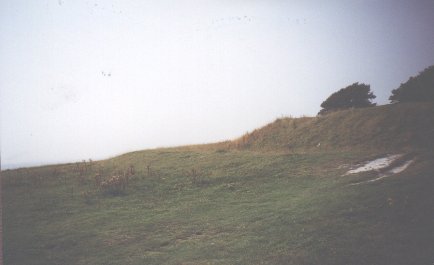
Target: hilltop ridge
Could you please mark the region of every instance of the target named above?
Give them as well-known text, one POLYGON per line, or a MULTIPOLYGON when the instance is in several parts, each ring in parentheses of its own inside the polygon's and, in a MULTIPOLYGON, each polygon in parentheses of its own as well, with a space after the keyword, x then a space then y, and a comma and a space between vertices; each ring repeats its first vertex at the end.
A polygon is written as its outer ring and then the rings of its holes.
POLYGON ((338 111, 322 116, 294 118, 280 118, 231 142, 232 147, 241 149, 268 150, 278 149, 291 151, 304 150, 352 148, 370 148, 392 150, 410 148, 432 148, 434 144, 434 103, 406 103, 392 104, 360 109, 351 109, 338 111))

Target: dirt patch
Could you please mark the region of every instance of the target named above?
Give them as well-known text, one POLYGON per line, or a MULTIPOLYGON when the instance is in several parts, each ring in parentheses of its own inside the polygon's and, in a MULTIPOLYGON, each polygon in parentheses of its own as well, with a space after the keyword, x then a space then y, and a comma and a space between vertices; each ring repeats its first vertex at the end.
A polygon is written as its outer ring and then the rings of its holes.
MULTIPOLYGON (((368 180, 360 182, 349 184, 352 185, 356 185, 375 182, 402 172, 406 170, 414 161, 414 159, 409 159, 403 160, 400 158, 405 158, 404 156, 400 155, 400 156, 395 158, 392 160, 388 160, 388 163, 385 162, 381 165, 387 165, 374 169, 378 171, 378 177, 368 180), (380 170, 383 169, 385 170, 380 170)), ((357 171, 360 172, 364 172, 362 171, 357 171)), ((348 175, 348 171, 347 174, 345 175, 348 175)))
POLYGON ((378 171, 386 168, 391 166, 393 162, 394 162, 404 156, 401 154, 393 154, 395 155, 390 155, 370 161, 366 162, 361 166, 355 169, 349 170, 345 175, 355 174, 357 173, 371 171, 378 171))

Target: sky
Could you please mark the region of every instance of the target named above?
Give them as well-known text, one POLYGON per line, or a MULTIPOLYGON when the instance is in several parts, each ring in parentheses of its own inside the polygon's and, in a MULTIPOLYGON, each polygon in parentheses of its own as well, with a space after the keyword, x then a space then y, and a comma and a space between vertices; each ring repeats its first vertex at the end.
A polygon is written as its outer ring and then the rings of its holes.
POLYGON ((234 138, 283 116, 316 115, 322 102, 332 93, 355 82, 370 84, 378 104, 387 104, 391 90, 434 63, 434 1, 367 0, 317 1, 200 0, 111 1, 49 0, 0 0, 0 86, 1 120, 1 163, 3 169, 18 166, 108 158, 125 152, 152 148, 216 142, 234 138))

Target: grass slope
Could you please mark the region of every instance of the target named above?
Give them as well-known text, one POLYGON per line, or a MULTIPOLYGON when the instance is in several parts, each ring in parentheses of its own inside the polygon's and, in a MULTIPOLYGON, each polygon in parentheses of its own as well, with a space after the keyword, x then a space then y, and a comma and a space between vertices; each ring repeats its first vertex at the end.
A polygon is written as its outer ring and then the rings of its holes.
MULTIPOLYGON (((250 145, 241 145, 239 141, 210 145, 139 151, 94 163, 84 181, 79 181, 71 164, 2 171, 2 180, 4 260, 6 264, 429 264, 434 263, 434 196, 432 192, 434 185, 434 155, 431 148, 421 148, 420 142, 430 133, 432 125, 426 124, 433 117, 425 112, 432 109, 432 105, 413 105, 389 106, 335 113, 319 118, 302 118, 295 130, 287 127, 294 120, 282 119, 258 131, 255 141, 249 140, 250 145), (416 158, 408 170, 378 182, 354 186, 348 184, 373 177, 373 172, 342 177, 350 165, 377 157, 389 151, 411 151, 416 158), (97 191, 92 177, 97 170, 108 176, 133 164, 136 171, 124 194, 118 196, 104 195, 97 191), (351 139, 354 130, 364 128, 367 134, 373 133, 378 124, 381 128, 376 135, 385 141, 376 148, 377 139, 366 138, 366 147, 356 144, 364 134, 351 139), (354 116, 364 120, 364 124, 356 124, 348 129, 344 124, 354 120, 354 116), (318 148, 307 140, 316 138, 324 143, 318 148), (340 136, 335 143, 331 135, 340 131, 340 136), (282 147, 278 144, 290 143, 297 148, 282 147), (424 118, 410 117, 415 113, 424 113, 424 118), (406 143, 407 132, 414 134, 406 143), (193 169, 198 173, 194 177, 191 173, 193 169), (352 142, 357 148, 348 148, 352 142), (391 147, 394 142, 403 144, 391 147)), ((428 139, 426 146, 433 143, 428 139)))
POLYGON ((429 149, 434 149, 434 103, 407 103, 380 106, 362 109, 357 109, 338 111, 323 116, 298 118, 283 118, 245 135, 234 142, 235 146, 242 148, 266 150, 284 149, 292 151, 319 149, 323 150, 352 149, 356 148, 365 150, 369 148, 377 150, 396 150, 410 146, 429 149), (316 147, 320 144, 320 148, 316 147))

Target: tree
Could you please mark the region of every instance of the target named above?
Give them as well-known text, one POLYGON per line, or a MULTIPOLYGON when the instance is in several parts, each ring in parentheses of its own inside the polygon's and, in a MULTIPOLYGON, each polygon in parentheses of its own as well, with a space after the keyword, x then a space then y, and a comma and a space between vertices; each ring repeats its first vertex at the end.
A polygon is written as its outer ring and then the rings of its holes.
POLYGON ((402 84, 396 89, 392 90, 392 95, 388 98, 392 103, 401 102, 411 102, 430 101, 434 101, 434 64, 421 72, 415 77, 410 77, 408 81, 402 84))
POLYGON ((377 104, 370 101, 377 97, 370 90, 370 85, 368 85, 363 83, 359 84, 358 82, 351 85, 341 89, 328 97, 321 105, 322 108, 318 114, 322 115, 327 113, 333 111, 351 108, 360 108, 374 106, 377 104))

